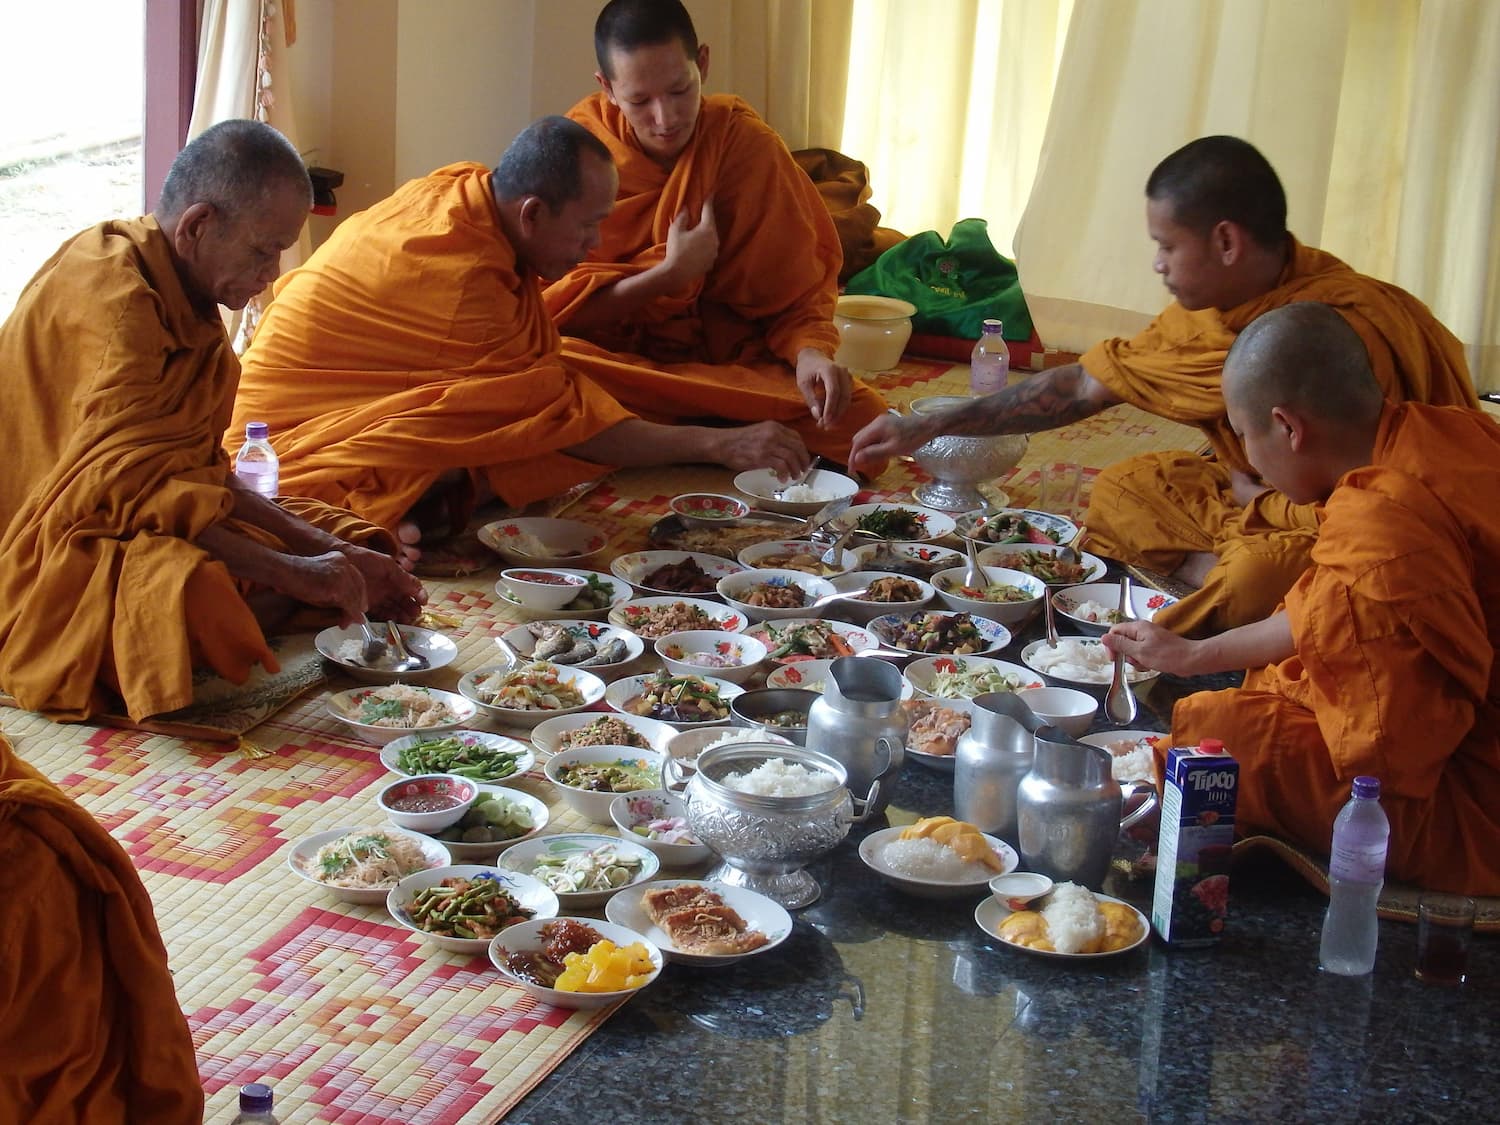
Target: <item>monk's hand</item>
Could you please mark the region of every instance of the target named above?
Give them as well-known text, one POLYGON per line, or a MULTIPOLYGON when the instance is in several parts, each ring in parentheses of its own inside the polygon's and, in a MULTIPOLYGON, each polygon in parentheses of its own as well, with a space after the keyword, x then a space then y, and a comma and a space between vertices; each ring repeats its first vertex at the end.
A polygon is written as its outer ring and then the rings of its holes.
POLYGON ((1123 654, 1130 663, 1138 668, 1178 675, 1194 675, 1193 664, 1197 642, 1179 636, 1163 627, 1147 621, 1129 621, 1114 625, 1102 638, 1104 646, 1114 655, 1123 654))
POLYGON ((852 392, 852 381, 847 369, 833 361, 830 357, 810 346, 799 351, 796 368, 796 378, 799 390, 808 406, 811 415, 822 429, 830 428, 848 407, 852 392))
POLYGON ((779 423, 768 421, 722 431, 726 438, 718 447, 721 451, 720 461, 725 467, 736 470, 767 468, 783 479, 800 474, 809 464, 811 457, 801 439, 794 431, 779 423))
POLYGON ((686 208, 678 213, 669 226, 664 261, 665 268, 675 284, 684 287, 692 285, 707 275, 716 261, 719 249, 719 238, 710 199, 705 202, 695 224, 686 208))
POLYGON ((1268 486, 1256 478, 1239 470, 1231 470, 1231 492, 1236 502, 1242 507, 1248 506, 1259 494, 1268 490, 1268 486))
POLYGON ((416 621, 426 600, 426 592, 421 583, 389 555, 347 542, 339 549, 358 570, 365 584, 367 601, 364 612, 379 618, 411 623, 416 621))

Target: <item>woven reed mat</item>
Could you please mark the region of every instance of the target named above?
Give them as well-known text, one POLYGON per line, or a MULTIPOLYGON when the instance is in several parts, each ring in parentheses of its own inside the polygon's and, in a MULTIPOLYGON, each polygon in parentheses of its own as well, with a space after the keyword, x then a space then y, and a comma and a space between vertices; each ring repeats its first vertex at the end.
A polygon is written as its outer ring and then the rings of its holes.
MULTIPOLYGON (((439 1123, 496 1121, 609 1015, 574 1013, 538 1004, 504 981, 486 962, 440 951, 391 922, 383 907, 337 904, 287 871, 287 855, 294 842, 316 831, 381 823, 373 798, 386 776, 374 748, 354 738, 326 712, 326 692, 304 694, 248 732, 243 749, 140 730, 55 724, 27 711, 0 711, 0 724, 22 754, 99 818, 132 856, 151 894, 198 1050, 210 1121, 230 1119, 238 1085, 263 1078, 275 1087, 282 1122, 439 1123)), ((1039 466, 1053 459, 1080 463, 1086 484, 1104 466, 1132 453, 1194 446, 1196 433, 1124 407, 1034 440, 1020 466, 996 483, 1020 503, 1033 502, 1039 466)), ((570 502, 565 514, 600 527, 611 541, 598 566, 620 551, 644 547, 649 528, 679 491, 730 488, 730 472, 688 467, 620 472, 570 502)), ((466 577, 429 580, 429 622, 456 640, 459 659, 430 677, 432 686, 452 688, 462 673, 495 661, 492 637, 515 622, 493 590, 498 564, 466 577)), ((909 362, 877 381, 897 406, 923 394, 966 392, 967 367, 909 362)), ((581 818, 553 799, 547 781, 536 771, 512 783, 550 802, 550 832, 587 828, 581 818)), ((892 467, 868 494, 884 500, 905 496, 923 477, 904 461, 892 467)), ((330 690, 352 686, 335 676, 330 690)))

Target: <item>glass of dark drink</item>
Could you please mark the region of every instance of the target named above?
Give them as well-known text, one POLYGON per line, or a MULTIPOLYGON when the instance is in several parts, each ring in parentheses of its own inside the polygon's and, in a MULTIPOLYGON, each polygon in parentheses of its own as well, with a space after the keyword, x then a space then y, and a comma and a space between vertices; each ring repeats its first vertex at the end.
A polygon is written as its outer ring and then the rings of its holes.
POLYGON ((1421 896, 1418 907, 1419 919, 1416 977, 1424 982, 1452 986, 1462 985, 1467 978, 1469 950, 1473 935, 1475 904, 1472 898, 1460 895, 1428 893, 1421 896))

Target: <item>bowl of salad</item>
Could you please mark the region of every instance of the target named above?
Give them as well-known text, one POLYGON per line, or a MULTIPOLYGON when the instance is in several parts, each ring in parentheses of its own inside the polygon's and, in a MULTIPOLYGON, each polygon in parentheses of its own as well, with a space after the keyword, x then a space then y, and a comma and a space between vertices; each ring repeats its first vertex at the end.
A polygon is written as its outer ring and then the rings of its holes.
POLYGON ((932 581, 940 602, 950 609, 979 615, 1009 626, 1015 626, 1027 620, 1042 607, 1042 599, 1047 590, 1046 584, 1040 579, 1020 571, 990 566, 980 566, 984 578, 982 585, 971 587, 965 583, 967 567, 956 567, 939 573, 932 581))
POLYGON ((362 740, 381 746, 414 732, 433 733, 457 730, 473 719, 479 709, 476 703, 460 694, 407 684, 397 683, 378 687, 361 688, 332 694, 328 700, 329 713, 347 726, 362 740))
POLYGON ((610 803, 610 815, 621 837, 645 847, 655 853, 663 867, 686 867, 707 861, 712 855, 711 848, 697 840, 688 826, 686 805, 680 795, 661 789, 619 795, 610 803))
POLYGON ((680 675, 665 672, 625 678, 617 681, 608 688, 605 698, 609 706, 623 713, 667 722, 681 729, 727 723, 730 717, 728 702, 744 690, 740 686, 723 679, 695 674, 680 675))
POLYGON ((599 906, 624 888, 652 879, 660 871, 660 860, 644 843, 603 834, 573 833, 537 837, 510 847, 499 858, 499 866, 534 879, 556 894, 563 909, 574 910, 599 906))
POLYGON ((706 672, 735 684, 742 684, 752 676, 766 658, 767 650, 761 641, 738 633, 710 630, 691 630, 668 634, 654 642, 656 652, 671 673, 679 675, 691 675, 706 672))
POLYGON ((980 545, 1005 544, 1066 545, 1072 543, 1079 533, 1078 525, 1061 516, 1033 509, 1001 509, 997 511, 980 511, 967 513, 957 518, 954 529, 962 538, 975 540, 980 545))
POLYGON ((965 699, 994 692, 1016 692, 1027 688, 1044 686, 1044 679, 1031 669, 1018 664, 987 657, 973 656, 933 656, 912 661, 904 671, 904 677, 920 697, 938 699, 965 699))
POLYGON ((615 746, 590 746, 560 752, 547 761, 543 771, 567 806, 596 823, 611 824, 609 808, 616 795, 661 788, 665 752, 615 746))
POLYGON ((800 618, 773 622, 761 622, 746 630, 746 635, 758 639, 766 646, 768 659, 777 663, 790 663, 812 659, 831 659, 847 656, 878 647, 878 641, 865 629, 842 621, 823 619, 800 618))
POLYGON ((485 667, 467 674, 458 681, 461 695, 481 707, 489 714, 510 725, 530 729, 547 718, 579 712, 592 706, 605 696, 604 680, 584 669, 539 661, 531 663, 485 667))

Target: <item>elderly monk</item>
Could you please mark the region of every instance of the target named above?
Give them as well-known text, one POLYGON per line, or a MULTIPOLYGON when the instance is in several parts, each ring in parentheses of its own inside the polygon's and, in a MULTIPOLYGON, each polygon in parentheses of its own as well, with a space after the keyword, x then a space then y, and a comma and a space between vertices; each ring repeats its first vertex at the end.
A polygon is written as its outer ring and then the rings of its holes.
POLYGON ((117 693, 134 720, 190 704, 195 664, 241 683, 256 663, 277 669, 263 629, 280 624, 297 605, 333 608, 346 623, 368 610, 410 617, 422 589, 386 555, 348 540, 396 544, 380 530, 319 506, 302 506, 319 527, 238 485, 220 448, 239 372, 217 306, 241 307, 275 275, 281 251, 296 239, 310 205, 311 187, 298 153, 277 131, 253 121, 228 121, 208 130, 180 152, 167 176, 158 209, 140 220, 106 222, 69 239, 28 285, 0 334, 0 440, 8 461, 0 491, 0 686, 22 706, 77 720, 114 707, 117 693))
POLYGON ((0 1060, 0 1121, 41 1125, 77 1122, 150 1122, 165 1125, 196 1125, 203 1120, 204 1100, 188 1025, 177 1002, 166 953, 147 893, 127 854, 86 811, 16 756, 9 742, 0 734, 0 902, 0 1060))
POLYGON ((508 147, 494 173, 477 164, 456 164, 406 184, 389 198, 344 222, 305 265, 285 276, 245 356, 234 416, 236 426, 254 419, 268 422, 280 456, 282 491, 338 504, 401 535, 414 559, 424 531, 430 539, 446 508, 449 528, 461 530, 469 505, 496 495, 511 505, 525 505, 622 466, 704 461, 744 468, 770 464, 789 472, 799 465, 800 443, 770 423, 728 430, 667 426, 638 419, 592 381, 575 375, 559 354, 560 338, 542 303, 538 280, 562 277, 597 241, 600 224, 612 207, 618 181, 607 150, 582 127, 558 116, 529 125, 508 147))
POLYGON ((914 448, 932 434, 1031 432, 1068 424, 1125 401, 1161 417, 1201 427, 1214 452, 1212 460, 1187 452, 1136 456, 1105 471, 1095 483, 1086 519, 1094 550, 1176 576, 1199 590, 1158 615, 1157 621, 1184 635, 1198 635, 1261 619, 1272 610, 1306 565, 1317 526, 1311 506, 1295 506, 1254 479, 1243 448, 1226 420, 1220 384, 1224 356, 1239 330, 1268 310, 1304 299, 1327 303, 1345 317, 1366 345, 1376 378, 1389 399, 1477 407, 1460 344, 1419 301, 1395 287, 1361 275, 1330 255, 1301 244, 1287 232, 1285 195, 1273 169, 1256 148, 1231 136, 1196 139, 1162 161, 1147 180, 1147 227, 1158 247, 1154 267, 1175 299, 1139 336, 1100 342, 1076 363, 1035 375, 978 402, 943 414, 878 422, 856 438, 857 462, 914 448))
POLYGON ((1210 638, 1189 641, 1148 622, 1116 625, 1105 642, 1137 663, 1183 676, 1249 668, 1243 689, 1195 694, 1179 703, 1172 718, 1174 745, 1218 737, 1241 764, 1239 822, 1250 831, 1267 831, 1326 854, 1333 824, 1357 774, 1378 776, 1392 829, 1387 870, 1392 877, 1444 890, 1500 895, 1500 508, 1500 425, 1479 410, 1386 401, 1359 335, 1338 312, 1321 304, 1297 303, 1261 316, 1241 333, 1225 361, 1224 392, 1229 421, 1255 470, 1292 503, 1322 502, 1320 531, 1308 568, 1272 617, 1210 638))
POLYGON ((836 228, 813 184, 772 129, 738 97, 701 94, 710 48, 699 44, 690 16, 677 0, 612 0, 601 12, 594 29, 600 91, 569 111, 608 146, 621 175, 617 206, 601 227, 601 242, 585 262, 546 289, 546 303, 566 336, 564 357, 645 418, 773 420, 792 428, 811 451, 845 462, 853 433, 887 408, 876 391, 853 384, 847 371, 831 359, 840 341, 832 321, 842 254, 836 228))

